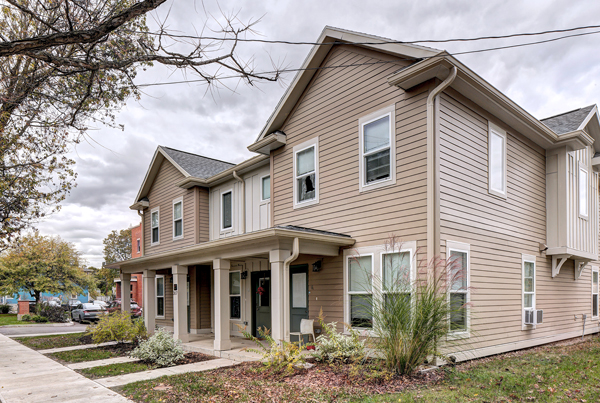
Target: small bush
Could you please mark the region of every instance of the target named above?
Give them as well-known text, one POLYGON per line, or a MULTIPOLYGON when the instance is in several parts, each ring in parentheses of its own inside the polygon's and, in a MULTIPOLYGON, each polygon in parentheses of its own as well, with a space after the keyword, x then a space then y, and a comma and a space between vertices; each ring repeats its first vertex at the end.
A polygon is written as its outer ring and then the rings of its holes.
POLYGON ((39 315, 46 318, 51 322, 63 323, 68 322, 68 317, 66 313, 62 307, 45 305, 41 305, 39 315))
POLYGON ((138 342, 138 339, 147 339, 147 332, 142 319, 138 319, 132 320, 129 312, 116 311, 108 315, 102 316, 96 325, 89 326, 87 330, 87 334, 91 335, 93 342, 97 344, 106 342, 115 341, 120 343, 127 342, 138 342))
POLYGON ((266 328, 259 328, 258 331, 261 338, 267 341, 268 345, 266 346, 257 338, 253 336, 243 328, 240 328, 244 337, 255 342, 259 349, 248 349, 248 351, 254 352, 262 355, 261 361, 269 368, 279 371, 285 371, 289 373, 293 372, 294 368, 305 365, 305 358, 302 352, 303 348, 302 341, 297 342, 288 342, 282 339, 280 344, 270 336, 270 331, 266 328))
POLYGON ((31 320, 37 323, 46 323, 48 322, 48 318, 38 315, 32 315, 30 320, 31 320))
POLYGON ((0 304, 0 314, 6 314, 10 313, 11 309, 11 306, 7 304, 0 304))
POLYGON ((22 322, 23 321, 32 321, 32 315, 26 314, 21 317, 22 322))
POLYGON ((172 366, 184 358, 184 351, 179 340, 175 340, 169 332, 161 328, 146 340, 141 342, 131 353, 130 356, 141 360, 149 364, 153 364, 161 367, 172 366))
POLYGON ((322 316, 318 318, 323 329, 323 334, 317 337, 316 342, 316 350, 311 354, 317 361, 326 362, 357 362, 362 360, 366 357, 365 341, 360 339, 359 332, 348 326, 349 335, 345 335, 337 332, 336 321, 328 324, 324 323, 322 316))

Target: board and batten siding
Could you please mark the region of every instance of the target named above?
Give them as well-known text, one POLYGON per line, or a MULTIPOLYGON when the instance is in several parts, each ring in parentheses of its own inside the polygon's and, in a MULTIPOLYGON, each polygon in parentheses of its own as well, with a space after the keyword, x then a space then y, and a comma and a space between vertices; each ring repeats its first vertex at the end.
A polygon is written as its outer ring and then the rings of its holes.
POLYGON ((183 174, 172 164, 168 161, 164 160, 161 165, 147 196, 149 200, 150 206, 144 212, 144 252, 146 256, 164 252, 168 250, 177 249, 195 244, 195 238, 194 189, 185 190, 175 185, 184 178, 183 174), (173 238, 173 201, 179 197, 183 197, 183 238, 175 240, 173 238), (151 211, 159 206, 159 244, 151 245, 151 211))
POLYGON ((545 170, 546 166, 544 150, 454 92, 441 94, 439 110, 440 149, 440 231, 442 257, 446 257, 445 241, 455 241, 470 244, 471 318, 471 337, 459 349, 491 348, 487 354, 514 349, 501 346, 531 340, 535 344, 542 344, 554 336, 581 333, 583 324, 581 320, 574 321, 574 315, 585 313, 591 318, 591 274, 588 268, 579 280, 574 280, 573 260, 569 260, 556 278, 551 278, 551 258, 539 251, 539 242, 544 243, 546 236, 545 170), (488 119, 507 131, 507 198, 496 197, 488 192, 488 119), (536 255, 536 309, 544 310, 544 322, 533 329, 522 330, 522 254, 536 255))
MULTIPOLYGON (((383 244, 392 233, 405 240, 417 240, 426 243, 426 101, 428 88, 420 88, 408 94, 388 84, 385 78, 404 64, 400 60, 395 63, 384 63, 345 68, 323 69, 316 76, 281 129, 287 134, 287 144, 273 153, 273 193, 274 225, 293 225, 348 234, 357 240, 357 246, 383 244), (395 105, 396 119, 396 183, 391 186, 359 193, 359 118, 391 105, 395 105), (293 147, 318 136, 319 159, 319 204, 293 209, 293 147)), ((327 66, 356 63, 376 63, 386 56, 353 47, 333 48, 323 64, 327 66)))

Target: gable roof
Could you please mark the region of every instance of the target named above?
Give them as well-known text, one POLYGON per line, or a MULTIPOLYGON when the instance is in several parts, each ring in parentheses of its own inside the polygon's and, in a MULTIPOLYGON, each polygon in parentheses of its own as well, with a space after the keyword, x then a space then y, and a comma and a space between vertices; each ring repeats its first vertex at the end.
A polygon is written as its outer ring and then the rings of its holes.
POLYGON ((326 26, 317 41, 318 45, 314 45, 305 60, 263 128, 256 141, 260 141, 266 136, 280 129, 286 119, 298 101, 313 77, 318 71, 319 67, 335 43, 359 44, 358 46, 417 61, 423 58, 440 54, 440 50, 418 45, 399 43, 387 38, 326 26))
POLYGON ((584 122, 587 123, 588 117, 595 107, 595 105, 591 105, 586 107, 581 108, 543 119, 540 120, 543 123, 557 134, 562 134, 571 132, 576 130, 580 130, 584 127, 581 127, 584 122))
POLYGON ((206 179, 236 165, 235 164, 218 160, 187 152, 182 151, 167 147, 160 147, 170 158, 171 162, 183 170, 185 176, 192 176, 197 178, 206 179))

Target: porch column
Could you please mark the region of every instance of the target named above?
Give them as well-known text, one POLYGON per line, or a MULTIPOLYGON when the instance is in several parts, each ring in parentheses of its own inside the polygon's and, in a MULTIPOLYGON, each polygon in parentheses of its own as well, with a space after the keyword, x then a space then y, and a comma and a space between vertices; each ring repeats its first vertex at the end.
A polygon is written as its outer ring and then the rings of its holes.
POLYGON ((185 343, 189 341, 189 334, 187 330, 187 324, 188 320, 187 315, 187 281, 188 267, 179 265, 172 266, 173 284, 173 306, 174 328, 174 338, 180 340, 185 343))
POLYGON ((125 273, 121 272, 120 276, 121 280, 121 310, 124 312, 130 312, 130 295, 131 273, 125 273))
POLYGON ((156 289, 155 280, 156 272, 151 270, 143 270, 143 302, 144 322, 148 332, 150 335, 154 333, 155 329, 156 303, 156 289))
POLYGON ((285 273, 284 268, 284 260, 291 255, 291 251, 278 249, 270 251, 269 258, 271 269, 271 331, 273 339, 277 341, 284 340, 289 340, 289 293, 285 290, 289 290, 289 273, 285 273))
POLYGON ((214 311, 215 315, 214 326, 214 349, 219 351, 231 349, 229 310, 229 279, 230 261, 225 259, 213 259, 214 279, 214 303, 215 307, 214 311))

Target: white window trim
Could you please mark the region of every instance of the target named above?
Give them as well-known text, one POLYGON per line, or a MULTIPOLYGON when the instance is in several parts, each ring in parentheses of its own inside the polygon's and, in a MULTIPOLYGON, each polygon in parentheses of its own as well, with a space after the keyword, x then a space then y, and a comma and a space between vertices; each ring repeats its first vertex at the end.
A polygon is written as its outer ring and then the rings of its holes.
POLYGON ((173 240, 177 240, 185 238, 184 237, 184 219, 183 221, 184 214, 183 197, 179 197, 179 198, 173 200, 173 204, 172 213, 173 220, 172 224, 173 228, 172 232, 173 234, 173 240), (180 217, 182 230, 181 235, 177 236, 175 234, 175 204, 178 204, 176 203, 181 203, 181 219, 180 217))
MULTIPOLYGON (((385 254, 393 253, 397 253, 409 251, 411 259, 411 266, 410 270, 411 274, 411 279, 416 279, 416 269, 417 267, 415 259, 416 253, 416 241, 404 241, 400 249, 395 251, 386 251, 385 245, 369 246, 343 250, 343 257, 344 261, 343 266, 343 288, 344 295, 343 299, 344 309, 344 322, 350 324, 350 295, 366 294, 361 292, 349 292, 349 278, 348 274, 349 267, 348 262, 350 257, 357 257, 372 256, 372 274, 382 276, 382 261, 381 257, 385 254)), ((364 335, 374 336, 373 330, 369 328, 361 328, 355 327, 354 329, 358 330, 364 335)), ((371 295, 381 295, 378 289, 377 281, 372 284, 371 295)), ((372 305, 377 306, 382 301, 374 301, 372 305)), ((348 330, 346 327, 343 331, 344 334, 349 334, 348 330)))
POLYGON ((395 103, 363 117, 359 118, 359 192, 367 191, 396 184, 396 148, 395 113, 395 103), (382 118, 386 116, 390 117, 389 121, 390 125, 389 129, 390 141, 390 177, 367 184, 366 181, 364 157, 364 136, 363 127, 367 124, 382 118))
MULTIPOLYGON (((470 289, 470 244, 454 241, 446 241, 446 255, 447 259, 450 259, 451 253, 453 251, 462 253, 466 253, 467 257, 467 288, 465 293, 466 295, 466 331, 459 331, 449 332, 447 336, 447 340, 453 340, 466 338, 470 338, 471 334, 470 332, 471 328, 470 289)), ((448 290, 448 304, 450 301, 450 295, 453 291, 448 290)), ((449 320, 449 326, 450 324, 450 318, 449 320)))
POLYGON ((319 189, 320 185, 319 166, 319 138, 318 136, 293 147, 293 209, 301 208, 313 205, 319 203, 319 189), (297 153, 312 147, 314 147, 315 171, 315 198, 311 200, 300 202, 298 202, 297 179, 297 171, 296 167, 297 163, 297 153))
POLYGON ((137 253, 141 253, 141 239, 139 238, 137 238, 136 243, 136 247, 137 253))
POLYGON ((536 310, 537 279, 537 269, 536 256, 532 255, 522 254, 522 276, 521 281, 522 287, 521 294, 522 304, 521 308, 522 324, 522 330, 529 330, 537 328, 535 325, 526 325, 524 315, 525 309, 524 305, 525 285, 524 281, 525 277, 525 263, 530 262, 534 263, 533 285, 533 289, 532 306, 529 310, 536 310))
MULTIPOLYGON (((270 197, 267 199, 263 199, 263 193, 264 195, 263 188, 263 179, 269 177, 270 179, 270 174, 268 174, 261 177, 260 178, 260 198, 261 202, 266 202, 270 201, 271 197, 271 194, 270 197)), ((269 186, 269 194, 271 193, 270 190, 271 190, 271 186, 269 186)))
POLYGON ((594 288, 593 275, 594 272, 598 273, 598 283, 599 283, 598 287, 600 288, 600 274, 599 267, 591 265, 592 270, 591 283, 592 293, 591 291, 592 298, 591 305, 592 303, 591 315, 592 319, 598 319, 599 315, 593 316, 594 308, 593 303, 594 305, 593 296, 594 294, 598 295, 597 301, 598 305, 597 313, 599 313, 600 315, 600 292, 595 292, 594 288))
POLYGON ((166 285, 165 276, 163 275, 156 275, 155 278, 154 292, 155 296, 154 300, 155 304, 155 318, 158 319, 165 319, 166 303, 166 285), (162 278, 163 280, 163 296, 161 297, 157 295, 157 288, 158 278, 162 278), (163 298, 163 315, 159 316, 158 313, 158 298, 163 298))
POLYGON ((160 243, 161 236, 160 235, 160 209, 159 207, 155 207, 155 208, 151 210, 150 219, 150 234, 151 246, 155 245, 159 245, 160 243), (157 227, 153 227, 152 222, 152 215, 156 212, 158 215, 158 225, 157 227), (153 230, 154 228, 158 228, 158 241, 154 242, 153 237, 153 230))
MULTIPOLYGON (((231 297, 238 296, 240 297, 240 317, 238 318, 232 318, 230 315, 229 320, 234 322, 238 322, 242 321, 244 314, 242 294, 242 288, 243 288, 241 280, 241 270, 230 270, 228 276, 230 276, 232 272, 233 273, 237 272, 240 273, 240 293, 238 294, 228 294, 229 296, 229 302, 231 297)), ((229 316, 231 313, 231 310, 229 308, 229 316)), ((228 291, 229 293, 229 288, 228 291)))
POLYGON ((221 233, 230 232, 234 230, 235 224, 235 217, 234 213, 235 211, 234 204, 235 206, 233 187, 220 191, 220 198, 219 202, 220 210, 219 220, 220 222, 219 227, 221 233), (224 218, 223 199, 223 195, 231 192, 231 227, 224 228, 223 225, 224 218))
POLYGON ((503 198, 507 198, 507 132, 495 124, 488 120, 489 125, 488 126, 488 190, 490 194, 503 198), (503 145, 503 156, 504 162, 503 166, 504 170, 503 175, 503 190, 493 189, 491 177, 492 173, 492 155, 491 144, 492 132, 499 136, 503 137, 504 140, 503 145))
POLYGON ((589 185, 590 179, 589 171, 585 165, 580 161, 578 165, 577 182, 577 199, 578 203, 577 204, 578 216, 583 219, 588 220, 589 216, 590 208, 590 189, 589 185), (586 213, 583 215, 580 208, 581 198, 580 179, 581 171, 585 172, 587 177, 586 190, 586 213))

